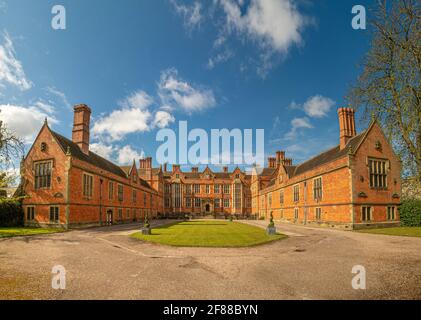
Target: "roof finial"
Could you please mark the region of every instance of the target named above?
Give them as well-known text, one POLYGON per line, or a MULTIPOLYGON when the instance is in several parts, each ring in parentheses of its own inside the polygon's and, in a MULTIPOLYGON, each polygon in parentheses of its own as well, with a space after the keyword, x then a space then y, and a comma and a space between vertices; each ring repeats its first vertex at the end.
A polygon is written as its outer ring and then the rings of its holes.
POLYGON ((45 118, 44 123, 46 125, 48 125, 48 121, 46 116, 45 118))
POLYGON ((67 154, 67 156, 71 156, 71 150, 70 146, 67 146, 66 156, 67 154))
POLYGON ((371 114, 371 118, 372 122, 376 121, 377 119, 377 115, 376 117, 374 110, 371 114))

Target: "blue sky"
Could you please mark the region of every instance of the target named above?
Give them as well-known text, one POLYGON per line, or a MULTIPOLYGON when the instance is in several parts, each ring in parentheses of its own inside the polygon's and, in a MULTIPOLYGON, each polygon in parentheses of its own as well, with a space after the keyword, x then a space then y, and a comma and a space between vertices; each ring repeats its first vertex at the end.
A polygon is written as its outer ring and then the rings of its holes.
MULTIPOLYGON (((165 127, 177 129, 179 120, 187 120, 190 128, 203 128, 209 132, 213 128, 265 129, 265 154, 272 154, 277 150, 283 150, 298 163, 338 143, 339 137, 336 109, 345 103, 344 97, 359 73, 358 66, 369 46, 369 30, 354 30, 351 26, 353 1, 319 0, 233 0, 197 1, 165 0, 85 1, 79 0, 63 1, 0 0, 0 119, 30 143, 47 116, 53 129, 70 138, 72 123, 72 105, 85 102, 92 108, 91 133, 92 149, 122 165, 144 154, 154 156, 159 143, 154 140, 158 129, 165 127), (51 27, 52 7, 59 4, 66 8, 66 30, 55 30, 51 27)), ((358 1, 368 9, 373 1, 358 1)))

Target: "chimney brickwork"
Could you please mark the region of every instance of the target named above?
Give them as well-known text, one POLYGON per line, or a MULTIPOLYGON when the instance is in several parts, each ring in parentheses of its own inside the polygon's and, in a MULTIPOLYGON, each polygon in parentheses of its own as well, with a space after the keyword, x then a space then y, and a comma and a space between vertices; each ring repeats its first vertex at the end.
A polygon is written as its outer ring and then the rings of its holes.
POLYGON ((83 104, 78 105, 74 106, 74 121, 72 133, 72 141, 77 144, 84 154, 89 154, 90 130, 90 121, 91 109, 87 105, 83 104))
POLYGON ((340 108, 339 107, 338 112, 340 131, 340 149, 342 150, 346 145, 349 140, 350 139, 356 135, 355 120, 355 113, 354 109, 350 108, 340 108))

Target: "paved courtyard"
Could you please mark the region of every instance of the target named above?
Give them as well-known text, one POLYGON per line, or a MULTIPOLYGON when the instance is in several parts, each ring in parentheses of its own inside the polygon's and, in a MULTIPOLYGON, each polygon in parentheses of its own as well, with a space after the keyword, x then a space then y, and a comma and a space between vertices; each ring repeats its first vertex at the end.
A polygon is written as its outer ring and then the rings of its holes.
MULTIPOLYGON (((0 240, 0 299, 404 299, 421 299, 421 238, 413 238, 366 234, 334 230, 304 227, 277 223, 278 230, 288 235, 287 239, 268 244, 250 248, 176 248, 144 243, 127 236, 139 229, 140 225, 125 225, 74 231, 58 234, 7 239, 0 240), (367 274, 367 290, 354 290, 350 282, 354 276, 351 272, 353 265, 365 266, 367 274), (52 275, 51 271, 54 265, 63 265, 66 270, 66 290, 53 290, 51 286, 52 275)), ((262 225, 268 223, 254 220, 253 224, 262 225)))

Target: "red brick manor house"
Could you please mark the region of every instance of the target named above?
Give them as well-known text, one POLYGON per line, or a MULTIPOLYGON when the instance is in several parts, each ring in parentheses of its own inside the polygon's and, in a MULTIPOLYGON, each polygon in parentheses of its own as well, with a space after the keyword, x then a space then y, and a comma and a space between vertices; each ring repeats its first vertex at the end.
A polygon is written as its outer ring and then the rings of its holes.
POLYGON ((57 226, 66 228, 129 222, 142 220, 147 215, 152 218, 159 216, 171 216, 188 214, 194 217, 208 217, 223 218, 228 216, 269 218, 272 213, 275 219, 303 224, 314 224, 352 229, 370 226, 396 225, 399 221, 397 209, 401 192, 400 174, 401 168, 400 163, 376 121, 372 122, 366 130, 357 135, 355 127, 354 110, 342 107, 338 111, 340 126, 340 144, 298 165, 293 165, 292 159, 286 158, 284 151, 278 151, 275 158, 270 157, 266 168, 247 173, 237 168, 230 172, 226 166, 221 172, 214 172, 208 167, 201 171, 194 167, 188 172, 182 171, 179 165, 173 165, 169 171, 166 165, 154 168, 152 164, 152 158, 141 159, 138 168, 134 160, 132 166, 118 166, 89 150, 91 108, 82 104, 74 107, 74 119, 72 139, 68 139, 50 129, 46 121, 21 165, 21 189, 25 197, 23 201, 26 225, 57 226))

